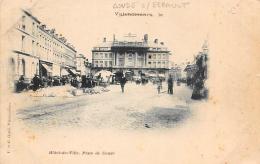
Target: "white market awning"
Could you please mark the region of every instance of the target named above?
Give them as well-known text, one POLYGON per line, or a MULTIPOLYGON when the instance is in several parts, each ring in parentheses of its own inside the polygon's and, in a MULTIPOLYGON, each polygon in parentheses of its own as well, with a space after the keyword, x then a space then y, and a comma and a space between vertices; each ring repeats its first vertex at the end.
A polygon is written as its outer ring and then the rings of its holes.
POLYGON ((151 77, 156 77, 158 75, 154 74, 147 74, 151 77))
POLYGON ((99 76, 100 73, 101 77, 110 77, 112 74, 112 72, 104 70, 102 70, 98 72, 93 76, 99 76))
POLYGON ((69 71, 75 75, 77 74, 76 70, 72 69, 69 69, 69 71))
POLYGON ((160 74, 157 76, 161 77, 165 77, 165 75, 164 74, 160 74))
POLYGON ((50 72, 51 74, 52 70, 51 67, 46 64, 43 64, 42 62, 42 66, 48 71, 46 72, 50 72))

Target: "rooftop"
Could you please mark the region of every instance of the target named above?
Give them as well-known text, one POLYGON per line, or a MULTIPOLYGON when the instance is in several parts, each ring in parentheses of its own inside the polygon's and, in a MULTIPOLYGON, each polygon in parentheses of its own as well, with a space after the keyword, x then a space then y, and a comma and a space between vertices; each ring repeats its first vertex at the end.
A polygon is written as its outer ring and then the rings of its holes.
POLYGON ((145 48, 161 48, 165 50, 167 50, 167 48, 164 44, 163 42, 159 42, 158 39, 154 39, 154 41, 149 41, 148 39, 148 35, 145 35, 143 39, 139 39, 134 35, 130 33, 129 34, 120 38, 115 39, 115 34, 112 41, 107 41, 107 39, 105 38, 103 38, 103 42, 95 46, 94 47, 94 48, 101 47, 128 47, 145 48))
POLYGON ((35 15, 34 17, 31 12, 23 9, 22 10, 25 14, 29 16, 38 23, 40 24, 39 29, 40 29, 49 35, 61 42, 68 47, 74 51, 76 51, 74 46, 66 41, 68 40, 60 34, 58 35, 59 34, 55 33, 55 29, 47 29, 46 25, 39 21, 37 17, 36 19, 35 15))

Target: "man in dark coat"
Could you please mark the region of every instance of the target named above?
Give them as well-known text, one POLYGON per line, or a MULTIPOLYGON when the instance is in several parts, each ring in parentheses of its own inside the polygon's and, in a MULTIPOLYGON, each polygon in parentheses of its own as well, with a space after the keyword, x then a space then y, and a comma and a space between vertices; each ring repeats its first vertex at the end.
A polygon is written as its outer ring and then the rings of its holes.
POLYGON ((23 91, 26 87, 26 86, 24 82, 25 78, 24 80, 24 75, 21 75, 18 82, 16 86, 16 91, 19 92, 23 91))
POLYGON ((38 75, 35 75, 33 79, 32 78, 33 87, 33 91, 35 91, 39 89, 41 84, 41 80, 38 75))
POLYGON ((125 76, 124 76, 121 78, 120 79, 121 90, 123 94, 124 92, 124 87, 126 83, 127 80, 125 76))
POLYGON ((170 76, 172 75, 170 75, 167 82, 168 82, 168 94, 173 94, 173 78, 170 76))

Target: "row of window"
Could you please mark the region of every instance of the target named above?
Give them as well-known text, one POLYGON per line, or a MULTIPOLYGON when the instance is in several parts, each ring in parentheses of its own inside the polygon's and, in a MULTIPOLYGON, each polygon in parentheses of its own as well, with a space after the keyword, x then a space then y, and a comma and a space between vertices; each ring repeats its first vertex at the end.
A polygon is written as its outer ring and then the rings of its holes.
MULTIPOLYGON (((167 49, 168 48, 160 47, 150 47, 149 50, 152 51, 166 51, 167 49)), ((97 50, 104 51, 111 50, 111 47, 94 47, 93 50, 97 50)))
POLYGON ((166 50, 164 49, 166 48, 160 48, 153 47, 149 48, 149 50, 154 51, 166 50))
POLYGON ((149 54, 148 57, 148 59, 167 59, 167 54, 149 54))
POLYGON ((168 63, 169 62, 162 62, 158 61, 160 62, 148 62, 148 65, 152 65, 150 64, 157 65, 155 64, 159 65, 161 64, 164 65, 168 63))
MULTIPOLYGON (((96 67, 112 67, 113 62, 111 61, 95 61, 94 64, 96 67)), ((167 66, 168 64, 168 62, 162 62, 158 61, 160 62, 148 62, 148 66, 152 67, 163 68, 167 66)), ((122 61, 121 63, 119 60, 119 65, 122 66, 124 65, 122 61)), ((139 65, 140 66, 141 66, 140 62, 139 65)))
MULTIPOLYGON (((35 42, 33 39, 31 43, 32 44, 31 51, 32 55, 38 55, 40 58, 51 61, 55 61, 55 62, 59 63, 63 62, 64 59, 66 59, 66 62, 73 62, 73 57, 68 57, 61 54, 63 53, 54 50, 52 53, 52 49, 49 49, 39 44, 40 43, 35 44, 35 42), (36 45, 36 47, 34 46, 36 45), (51 54, 53 55, 50 55, 51 54)), ((24 53, 25 51, 25 37, 26 36, 22 35, 22 40, 21 49, 24 53)))
MULTIPOLYGON (((35 47, 36 44, 37 51, 43 52, 41 51, 43 51, 47 53, 51 53, 52 49, 48 47, 42 45, 38 43, 35 44, 35 42, 33 39, 31 43, 32 49, 32 54, 35 55, 35 50, 36 52, 35 47)), ((21 42, 21 49, 24 53, 25 51, 25 46, 26 40, 26 36, 22 35, 21 42)), ((55 48, 54 51, 56 50, 55 48)), ((69 50, 68 52, 70 52, 69 50)))
POLYGON ((60 48, 64 48, 62 45, 54 41, 53 41, 47 37, 44 36, 44 34, 40 33, 39 37, 44 41, 45 41, 45 45, 50 46, 48 47, 52 47, 52 45, 60 48))
MULTIPOLYGON (((51 48, 44 46, 38 43, 37 42, 36 46, 39 47, 47 52, 51 52, 53 50, 51 48)), ((21 47, 23 51, 25 47, 25 37, 27 36, 22 35, 22 40, 21 38, 22 42, 22 47, 21 47)), ((35 41, 33 40, 32 40, 32 45, 33 49, 35 45, 35 41)))
MULTIPOLYGON (((157 50, 157 48, 149 48, 149 50, 157 50)), ((160 50, 159 47, 158 50, 160 50)))
POLYGON ((96 67, 112 67, 112 63, 113 65, 112 61, 95 61, 95 63, 94 63, 96 67))
POLYGON ((112 49, 109 47, 94 47, 93 50, 106 51, 108 51, 112 49))
MULTIPOLYGON (((148 59, 167 59, 167 54, 149 54, 148 57, 148 59)), ((113 57, 112 53, 96 53, 98 52, 94 53, 94 57, 97 58, 111 58, 113 57)), ((132 58, 133 56, 133 54, 128 54, 128 56, 127 54, 128 58, 132 58)), ((142 57, 142 55, 140 54, 138 54, 138 57, 142 57)), ((120 54, 121 56, 123 55, 121 54, 120 54)))
MULTIPOLYGON (((44 33, 40 32, 39 32, 37 36, 38 37, 44 41, 45 41, 45 46, 50 47, 52 47, 52 45, 56 45, 55 46, 60 48, 64 48, 64 46, 63 45, 58 43, 59 42, 52 41, 50 37, 46 36, 44 33)), ((22 23, 21 28, 19 23, 19 28, 20 28, 25 31, 26 29, 26 24, 25 19, 26 21, 26 16, 22 16, 22 23)), ((34 37, 36 33, 35 32, 35 22, 32 22, 32 34, 34 37)), ((37 26, 37 30, 39 28, 38 24, 37 26)))
POLYGON ((97 58, 112 58, 113 56, 111 52, 109 53, 94 53, 94 57, 97 58))

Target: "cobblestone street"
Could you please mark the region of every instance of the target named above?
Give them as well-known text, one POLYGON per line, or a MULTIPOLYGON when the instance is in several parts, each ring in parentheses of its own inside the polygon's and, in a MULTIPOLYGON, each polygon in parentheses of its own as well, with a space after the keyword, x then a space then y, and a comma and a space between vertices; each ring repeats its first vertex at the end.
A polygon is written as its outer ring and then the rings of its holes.
MULTIPOLYGON (((192 113, 189 106, 191 90, 185 86, 176 86, 174 89, 174 95, 168 95, 166 91, 168 87, 164 86, 161 94, 158 94, 155 85, 150 84, 143 86, 132 83, 128 83, 125 89, 125 93, 121 93, 119 85, 112 85, 107 88, 111 91, 93 95, 86 95, 70 98, 64 98, 57 103, 50 103, 50 101, 39 100, 40 101, 44 101, 38 105, 33 105, 20 110, 17 112, 18 118, 28 126, 31 126, 36 128, 40 127, 40 129, 45 128, 71 127, 76 128, 76 127, 87 128, 87 127, 102 128, 131 129, 154 128, 169 128, 180 124, 190 117, 192 113)), ((43 99, 55 99, 55 97, 46 97, 43 99)))

